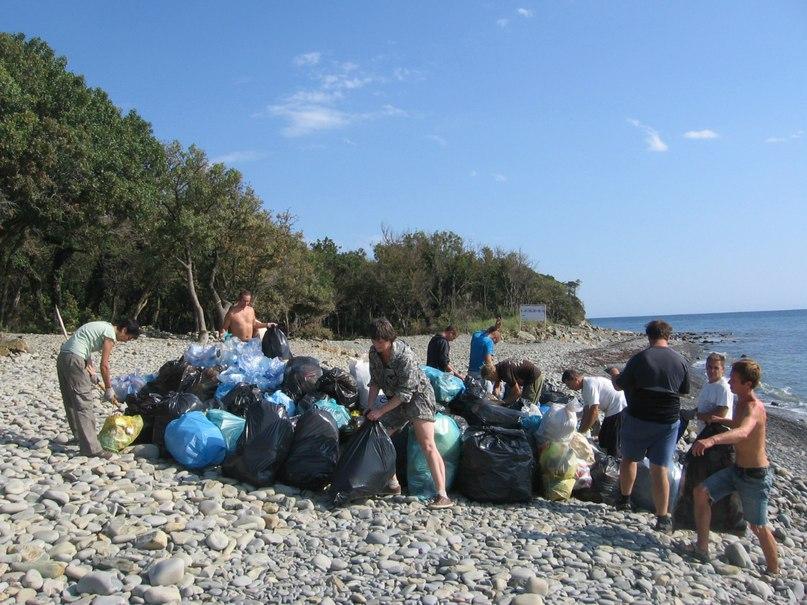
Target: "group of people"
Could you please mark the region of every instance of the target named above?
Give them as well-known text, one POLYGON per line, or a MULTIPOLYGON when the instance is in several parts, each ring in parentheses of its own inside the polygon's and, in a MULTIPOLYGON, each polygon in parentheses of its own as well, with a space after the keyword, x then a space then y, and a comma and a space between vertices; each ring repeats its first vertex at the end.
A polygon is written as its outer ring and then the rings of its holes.
MULTIPOLYGON (((623 370, 608 368, 609 377, 585 376, 574 368, 563 371, 562 380, 569 389, 581 392, 585 410, 578 430, 586 433, 604 415, 598 436, 599 444, 608 454, 620 457, 618 509, 631 510, 631 495, 639 461, 649 458, 657 531, 671 532, 668 472, 681 431, 681 396, 690 393, 689 363, 668 345, 673 328, 658 319, 647 324, 648 347, 630 358, 623 370)), ((718 444, 734 444, 737 464, 712 475, 695 489, 696 543, 684 546, 687 553, 703 561, 708 560, 711 503, 737 492, 743 504, 744 515, 761 544, 769 573, 778 573, 777 547, 767 521, 767 503, 773 479, 766 454, 766 411, 754 390, 760 382, 761 370, 757 363, 747 357, 732 364, 729 380, 725 381, 725 358, 714 353, 708 357, 706 368, 709 382, 700 392, 696 414, 700 424, 720 423, 729 429, 719 434, 696 440, 691 449, 696 457, 718 444)), ((382 390, 387 402, 366 412, 369 420, 380 421, 390 435, 409 423, 428 464, 438 496, 428 505, 435 510, 453 506, 447 493, 445 465, 434 440, 435 394, 412 349, 397 337, 394 326, 384 317, 371 322, 369 401, 374 402, 382 390)), ((105 400, 116 403, 108 362, 114 344, 138 338, 141 329, 133 319, 114 324, 99 321, 82 325, 62 347, 57 359, 57 373, 68 423, 82 455, 108 458, 112 455, 102 449, 96 436, 93 406, 95 388, 102 383, 105 400), (92 353, 101 353, 100 379, 92 363, 92 353)), ((522 357, 495 361, 495 346, 501 339, 501 319, 472 335, 468 374, 487 383, 489 392, 501 395, 505 402, 522 400, 537 404, 544 376, 533 362, 522 357)), ((244 290, 226 316, 221 331, 245 340, 255 337, 259 329, 276 325, 257 321, 251 305, 251 293, 244 290)), ((450 343, 458 336, 457 328, 450 326, 432 338, 427 349, 427 365, 464 378, 450 360, 450 343)), ((402 491, 395 475, 386 488, 391 495, 402 491)))
MULTIPOLYGON (((581 391, 585 409, 580 428, 581 433, 591 428, 600 410, 606 415, 599 432, 599 444, 609 454, 620 457, 618 509, 632 510, 631 496, 637 473, 637 466, 645 457, 649 459, 653 501, 655 506, 657 531, 672 533, 672 520, 668 510, 669 490, 668 470, 684 427, 690 416, 681 410, 681 396, 690 392, 689 363, 668 345, 673 330, 667 322, 656 320, 647 324, 648 347, 632 357, 621 372, 615 368, 608 368, 609 377, 586 377, 574 370, 566 370, 561 377, 568 388, 581 391)), ((706 360, 707 383, 700 391, 694 413, 698 420, 699 436, 692 446, 691 453, 699 457, 715 445, 728 444, 735 447, 736 464, 711 475, 694 489, 697 536, 695 543, 682 545, 684 552, 704 562, 709 560, 709 538, 712 504, 733 493, 738 493, 743 506, 743 514, 752 531, 758 538, 764 554, 768 573, 777 574, 779 569, 776 542, 767 522, 767 505, 773 478, 766 453, 766 410, 754 391, 761 379, 761 368, 753 359, 743 358, 732 364, 729 379, 725 379, 725 357, 713 352, 706 360), (708 437, 702 429, 713 422, 723 427, 717 435, 713 430, 708 437)))

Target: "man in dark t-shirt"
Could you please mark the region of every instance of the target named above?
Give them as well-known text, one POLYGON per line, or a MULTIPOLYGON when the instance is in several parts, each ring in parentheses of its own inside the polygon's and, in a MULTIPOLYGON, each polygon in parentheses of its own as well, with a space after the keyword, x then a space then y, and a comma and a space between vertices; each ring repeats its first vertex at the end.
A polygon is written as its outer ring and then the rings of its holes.
POLYGON ((689 365, 685 358, 669 347, 669 339, 673 331, 669 324, 659 319, 646 324, 646 332, 649 342, 649 347, 633 356, 627 363, 623 371, 613 378, 614 387, 625 392, 627 406, 621 433, 623 459, 620 465, 620 495, 616 507, 625 510, 631 510, 630 498, 637 471, 637 463, 647 457, 650 462, 652 492, 657 516, 656 529, 669 534, 673 529, 668 509, 669 493, 668 467, 671 462, 678 437, 680 406, 680 396, 689 393, 689 365))
POLYGON ((457 338, 458 333, 457 328, 450 324, 444 331, 435 335, 428 344, 426 365, 440 370, 444 372, 449 372, 461 378, 465 378, 455 371, 450 362, 450 343, 457 338))

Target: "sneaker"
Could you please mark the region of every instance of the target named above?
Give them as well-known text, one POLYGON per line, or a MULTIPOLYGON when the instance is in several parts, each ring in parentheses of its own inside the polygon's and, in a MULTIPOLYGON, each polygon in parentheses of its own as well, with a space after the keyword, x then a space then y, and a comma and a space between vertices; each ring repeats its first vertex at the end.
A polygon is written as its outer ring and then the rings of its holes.
POLYGON ((92 454, 88 457, 93 457, 105 459, 111 459, 116 455, 112 452, 104 450, 102 450, 94 454, 92 454))
POLYGON ((630 495, 625 495, 619 494, 615 504, 615 508, 620 511, 624 511, 629 512, 633 510, 633 508, 630 495))
POLYGON ((656 519, 656 523, 655 530, 661 533, 669 535, 673 533, 673 528, 672 519, 669 514, 664 516, 658 516, 656 519))
POLYGON ((445 496, 439 496, 429 504, 427 508, 434 510, 445 509, 453 507, 454 503, 451 499, 445 496))
POLYGON ((387 495, 398 496, 402 494, 402 489, 399 483, 393 486, 388 485, 378 494, 383 496, 387 495))

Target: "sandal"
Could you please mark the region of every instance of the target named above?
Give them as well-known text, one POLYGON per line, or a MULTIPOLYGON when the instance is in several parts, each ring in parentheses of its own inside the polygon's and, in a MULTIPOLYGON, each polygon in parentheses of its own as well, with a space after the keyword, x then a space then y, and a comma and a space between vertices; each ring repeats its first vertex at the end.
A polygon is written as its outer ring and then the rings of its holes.
POLYGON ((704 564, 710 562, 710 555, 708 551, 704 552, 698 549, 696 544, 692 542, 687 543, 681 543, 677 545, 676 549, 683 555, 704 564))

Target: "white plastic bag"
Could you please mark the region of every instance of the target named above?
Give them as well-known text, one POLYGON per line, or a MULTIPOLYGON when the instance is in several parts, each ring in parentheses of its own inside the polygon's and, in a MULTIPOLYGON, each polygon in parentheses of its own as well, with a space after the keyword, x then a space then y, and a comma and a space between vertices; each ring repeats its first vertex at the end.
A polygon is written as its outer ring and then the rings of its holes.
POLYGON ((358 390, 360 408, 366 410, 368 407, 370 372, 369 360, 364 359, 352 359, 348 362, 351 375, 356 379, 358 390))
POLYGON ((582 408, 576 397, 566 404, 553 404, 550 410, 544 415, 540 426, 536 434, 540 442, 565 442, 570 440, 577 427, 577 414, 582 408))

